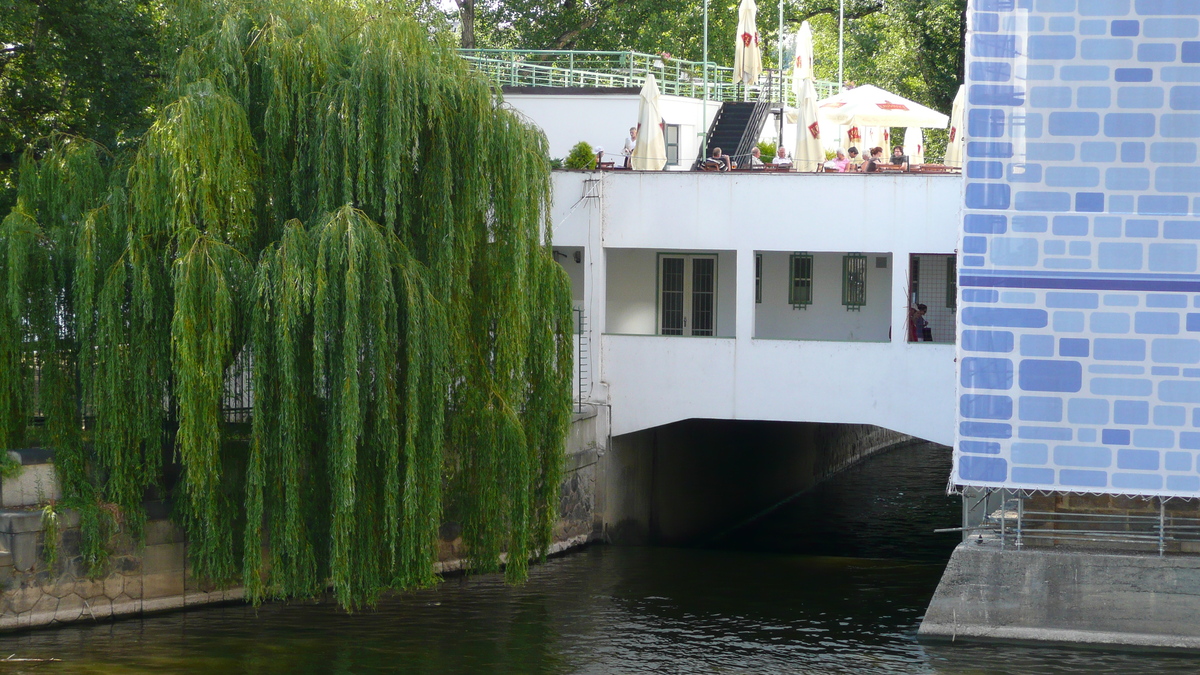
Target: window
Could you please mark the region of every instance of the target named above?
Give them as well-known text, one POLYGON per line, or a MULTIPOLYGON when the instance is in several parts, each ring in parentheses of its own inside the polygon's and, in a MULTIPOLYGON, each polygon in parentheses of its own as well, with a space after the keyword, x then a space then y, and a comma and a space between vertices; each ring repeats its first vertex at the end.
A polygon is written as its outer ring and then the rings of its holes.
POLYGON ((665 147, 667 157, 666 161, 667 165, 675 166, 679 164, 679 149, 680 125, 666 124, 664 130, 665 147))
POLYGON ((758 305, 762 303, 762 254, 756 254, 755 259, 755 301, 758 305))
POLYGON ((848 311, 859 311, 866 303, 866 286, 867 256, 859 254, 848 254, 843 257, 842 303, 848 311))
POLYGON ((790 256, 789 269, 789 302, 794 309, 805 309, 812 303, 813 295, 813 255, 803 253, 797 253, 790 256))
POLYGON ((951 256, 947 258, 946 275, 946 307, 950 309, 956 309, 957 284, 956 261, 956 256, 951 256))
POLYGON ((659 335, 696 336, 715 336, 716 256, 708 255, 659 255, 659 335))

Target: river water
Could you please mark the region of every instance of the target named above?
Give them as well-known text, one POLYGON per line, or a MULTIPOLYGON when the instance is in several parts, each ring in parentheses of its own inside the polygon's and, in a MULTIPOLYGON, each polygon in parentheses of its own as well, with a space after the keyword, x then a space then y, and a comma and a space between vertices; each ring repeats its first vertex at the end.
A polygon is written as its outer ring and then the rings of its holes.
POLYGON ((558 674, 679 673, 1200 673, 1200 656, 1174 653, 1127 652, 1014 645, 919 642, 915 632, 957 536, 932 534, 933 529, 958 523, 959 503, 943 494, 950 461, 946 449, 922 445, 881 454, 739 527, 685 549, 594 546, 533 568, 528 584, 509 588, 494 576, 452 579, 435 589, 384 599, 376 610, 347 615, 326 602, 217 607, 155 617, 32 632, 0 638, 0 657, 57 658, 60 662, 35 665, 0 664, 0 673, 264 673, 558 674))

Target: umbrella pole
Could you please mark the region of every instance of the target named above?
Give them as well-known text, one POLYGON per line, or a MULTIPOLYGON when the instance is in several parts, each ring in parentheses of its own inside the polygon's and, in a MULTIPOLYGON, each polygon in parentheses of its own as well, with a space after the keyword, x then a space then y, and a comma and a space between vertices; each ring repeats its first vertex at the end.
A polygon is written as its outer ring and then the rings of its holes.
POLYGON ((839 26, 838 49, 838 66, 839 92, 844 83, 844 8, 845 0, 839 0, 839 26))
POLYGON ((704 0, 703 13, 703 83, 704 90, 703 92, 702 113, 702 156, 707 157, 708 153, 707 148, 708 131, 707 114, 708 90, 708 62, 709 58, 708 49, 708 19, 709 0, 704 0))
POLYGON ((780 0, 779 4, 778 15, 779 20, 778 27, 777 41, 778 61, 778 71, 780 75, 779 84, 779 100, 782 106, 784 99, 783 79, 784 69, 784 36, 783 13, 783 0, 780 0))

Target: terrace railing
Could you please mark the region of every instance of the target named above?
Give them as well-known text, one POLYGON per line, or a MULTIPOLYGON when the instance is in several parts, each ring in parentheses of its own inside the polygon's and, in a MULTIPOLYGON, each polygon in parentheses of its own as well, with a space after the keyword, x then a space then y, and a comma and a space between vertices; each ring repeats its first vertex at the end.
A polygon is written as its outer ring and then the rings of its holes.
MULTIPOLYGON (((715 101, 783 101, 788 105, 795 105, 789 74, 780 79, 775 71, 765 71, 757 83, 746 86, 733 83, 733 69, 713 64, 629 51, 511 50, 501 49, 464 49, 459 52, 478 70, 488 76, 499 85, 515 87, 562 87, 641 88, 648 72, 654 74, 662 94, 705 99, 705 77, 707 73, 707 99, 715 101)), ((841 90, 835 82, 817 81, 818 98, 824 98, 841 90)))

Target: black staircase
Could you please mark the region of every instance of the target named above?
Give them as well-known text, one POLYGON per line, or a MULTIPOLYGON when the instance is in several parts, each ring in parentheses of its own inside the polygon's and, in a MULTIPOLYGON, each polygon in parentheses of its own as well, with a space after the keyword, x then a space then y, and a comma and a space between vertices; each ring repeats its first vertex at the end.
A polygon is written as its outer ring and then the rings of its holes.
POLYGON ((724 102, 710 125, 707 144, 701 150, 696 162, 696 169, 711 155, 712 148, 721 147, 724 155, 730 155, 739 166, 748 166, 751 148, 756 145, 766 121, 770 114, 771 106, 770 102, 724 102))

